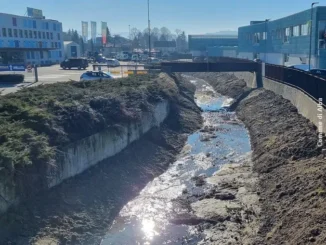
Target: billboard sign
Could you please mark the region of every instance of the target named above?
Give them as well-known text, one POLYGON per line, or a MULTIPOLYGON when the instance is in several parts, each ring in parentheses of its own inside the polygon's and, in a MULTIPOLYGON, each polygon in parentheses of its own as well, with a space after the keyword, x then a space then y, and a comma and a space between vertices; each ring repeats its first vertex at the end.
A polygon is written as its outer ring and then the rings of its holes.
POLYGON ((29 17, 38 18, 43 18, 43 14, 42 10, 31 8, 27 7, 27 14, 29 17))
POLYGON ((91 21, 91 37, 94 43, 96 42, 96 35, 97 23, 95 21, 91 21))
POLYGON ((107 43, 106 36, 107 38, 107 22, 102 22, 102 26, 101 30, 102 36, 102 43, 103 45, 107 43))
POLYGON ((25 68, 24 64, 13 64, 9 65, 0 65, 0 71, 25 71, 25 68))
POLYGON ((82 35, 84 42, 87 42, 88 36, 88 22, 82 21, 82 35))

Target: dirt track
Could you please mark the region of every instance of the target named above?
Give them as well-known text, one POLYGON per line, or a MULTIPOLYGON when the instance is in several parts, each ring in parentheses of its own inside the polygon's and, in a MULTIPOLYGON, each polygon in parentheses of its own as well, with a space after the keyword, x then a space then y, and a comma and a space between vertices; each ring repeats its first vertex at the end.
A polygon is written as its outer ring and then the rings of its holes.
MULTIPOLYGON (((261 214, 258 218, 259 224, 259 229, 252 243, 257 245, 272 244, 326 244, 326 225, 325 221, 326 213, 326 159, 317 146, 318 135, 314 125, 298 113, 296 108, 288 101, 270 91, 260 89, 253 92, 239 104, 236 111, 238 116, 246 125, 250 133, 253 152, 253 168, 259 177, 258 191, 261 208, 261 214)), ((244 82, 226 74, 203 74, 192 74, 211 83, 217 92, 236 97, 246 90, 244 82)))

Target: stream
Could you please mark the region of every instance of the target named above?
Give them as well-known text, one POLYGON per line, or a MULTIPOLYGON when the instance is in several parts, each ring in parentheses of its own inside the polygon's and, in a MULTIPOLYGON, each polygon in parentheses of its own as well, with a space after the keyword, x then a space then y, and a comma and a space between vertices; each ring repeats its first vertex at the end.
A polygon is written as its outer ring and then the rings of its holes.
POLYGON ((101 245, 151 245, 174 244, 196 244, 204 238, 202 232, 194 225, 178 224, 172 221, 180 215, 191 212, 188 205, 182 201, 181 196, 186 195, 194 200, 208 189, 210 184, 205 182, 205 178, 209 177, 219 170, 222 165, 228 163, 239 162, 251 151, 249 137, 246 128, 236 117, 235 112, 228 112, 227 108, 233 99, 215 93, 212 87, 202 80, 188 77, 196 87, 196 103, 202 109, 203 125, 202 129, 190 135, 185 146, 175 162, 162 174, 146 185, 139 195, 124 206, 103 239, 101 245))

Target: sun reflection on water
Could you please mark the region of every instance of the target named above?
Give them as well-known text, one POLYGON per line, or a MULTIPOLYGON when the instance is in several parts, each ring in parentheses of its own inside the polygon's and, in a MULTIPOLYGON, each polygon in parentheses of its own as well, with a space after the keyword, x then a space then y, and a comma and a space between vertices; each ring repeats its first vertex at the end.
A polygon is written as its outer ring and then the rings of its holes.
MULTIPOLYGON (((154 236, 158 235, 158 233, 159 232, 155 231, 155 223, 153 219, 143 219, 142 222, 142 228, 141 228, 144 233, 145 237, 145 239, 150 241, 151 240, 155 237, 154 236)), ((148 242, 144 244, 151 244, 148 242)))

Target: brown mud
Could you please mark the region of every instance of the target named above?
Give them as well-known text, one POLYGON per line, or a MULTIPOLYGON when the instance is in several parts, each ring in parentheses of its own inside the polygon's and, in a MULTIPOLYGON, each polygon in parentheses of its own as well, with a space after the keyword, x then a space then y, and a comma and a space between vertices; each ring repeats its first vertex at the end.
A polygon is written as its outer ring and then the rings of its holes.
MULTIPOLYGON (((326 158, 321 149, 326 149, 325 138, 323 147, 317 147, 318 136, 316 127, 308 120, 298 113, 297 109, 288 101, 270 91, 263 89, 258 89, 251 92, 248 97, 241 101, 236 110, 238 117, 244 122, 250 133, 252 148, 252 164, 253 174, 258 176, 256 193, 259 197, 259 204, 260 214, 254 216, 256 227, 256 234, 249 235, 252 239, 249 244, 263 245, 298 244, 326 244, 326 158)), ((243 81, 227 74, 214 74, 196 73, 191 75, 208 81, 216 91, 229 96, 237 97, 247 90, 243 81)), ((246 244, 246 241, 240 239, 232 244, 246 244)), ((246 233, 241 234, 246 238, 246 233)), ((219 244, 229 244, 227 243, 215 243, 219 244)), ((215 244, 209 242, 205 244, 215 244)))

